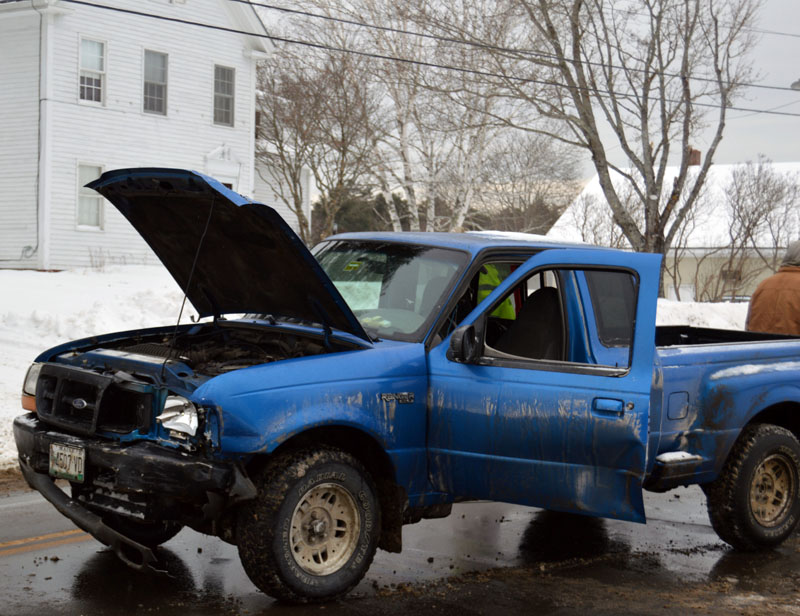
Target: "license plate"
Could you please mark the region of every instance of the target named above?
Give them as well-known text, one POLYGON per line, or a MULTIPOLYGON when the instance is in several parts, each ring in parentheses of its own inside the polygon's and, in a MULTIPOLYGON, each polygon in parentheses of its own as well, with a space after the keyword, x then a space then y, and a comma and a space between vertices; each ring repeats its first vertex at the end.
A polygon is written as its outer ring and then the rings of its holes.
POLYGON ((50 443, 49 474, 54 477, 62 478, 81 483, 84 482, 85 449, 56 443, 50 443))

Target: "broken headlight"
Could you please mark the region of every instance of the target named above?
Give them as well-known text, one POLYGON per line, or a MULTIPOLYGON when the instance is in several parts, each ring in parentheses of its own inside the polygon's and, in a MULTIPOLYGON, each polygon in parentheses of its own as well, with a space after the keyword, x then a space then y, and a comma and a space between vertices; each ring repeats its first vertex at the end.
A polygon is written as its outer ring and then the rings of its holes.
POLYGON ((169 430, 171 436, 182 439, 195 435, 199 424, 198 413, 196 406, 189 400, 181 396, 168 396, 165 403, 163 411, 156 419, 165 429, 169 430))

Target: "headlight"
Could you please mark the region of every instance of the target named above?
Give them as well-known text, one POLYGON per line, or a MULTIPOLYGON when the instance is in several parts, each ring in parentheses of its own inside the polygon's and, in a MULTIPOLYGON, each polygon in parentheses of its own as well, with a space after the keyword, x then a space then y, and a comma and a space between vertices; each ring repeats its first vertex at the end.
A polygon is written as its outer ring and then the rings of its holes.
POLYGON ((163 411, 156 419, 165 429, 169 430, 172 435, 181 438, 187 438, 183 435, 195 436, 198 426, 198 414, 195 405, 187 399, 181 396, 168 396, 163 411))
POLYGON ((35 396, 37 383, 42 366, 42 363, 33 363, 29 368, 26 374, 23 385, 23 394, 35 396))

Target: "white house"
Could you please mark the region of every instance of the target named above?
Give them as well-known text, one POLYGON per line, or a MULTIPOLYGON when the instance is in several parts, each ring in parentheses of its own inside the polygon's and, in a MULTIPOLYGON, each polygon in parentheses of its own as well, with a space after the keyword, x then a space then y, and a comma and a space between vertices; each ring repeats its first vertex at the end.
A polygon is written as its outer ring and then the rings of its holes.
POLYGON ((0 267, 56 269, 105 263, 139 263, 155 259, 149 249, 112 205, 82 186, 103 172, 115 168, 149 166, 188 168, 209 174, 243 194, 253 196, 255 187, 254 154, 256 61, 267 57, 270 45, 263 24, 250 4, 223 0, 101 0, 91 5, 66 0, 0 0, 0 267))

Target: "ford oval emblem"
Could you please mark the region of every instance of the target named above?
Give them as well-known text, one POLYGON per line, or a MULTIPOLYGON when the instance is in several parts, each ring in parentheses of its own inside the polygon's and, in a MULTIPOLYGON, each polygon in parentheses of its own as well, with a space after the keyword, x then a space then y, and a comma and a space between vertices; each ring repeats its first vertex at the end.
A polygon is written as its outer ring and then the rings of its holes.
POLYGON ((88 405, 88 404, 84 399, 80 398, 77 398, 72 401, 72 405, 76 410, 80 410, 85 409, 88 405))

